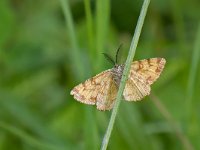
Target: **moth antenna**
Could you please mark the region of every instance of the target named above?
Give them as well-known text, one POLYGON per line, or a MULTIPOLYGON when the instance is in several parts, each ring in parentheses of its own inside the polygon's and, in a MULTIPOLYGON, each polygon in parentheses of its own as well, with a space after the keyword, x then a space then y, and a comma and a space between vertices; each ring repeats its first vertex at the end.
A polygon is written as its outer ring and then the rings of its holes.
POLYGON ((116 52, 115 63, 116 64, 118 64, 118 57, 119 51, 121 48, 123 44, 120 44, 120 45, 117 50, 116 52))
POLYGON ((102 53, 107 60, 113 65, 115 65, 115 63, 113 59, 107 54, 106 53, 102 53))

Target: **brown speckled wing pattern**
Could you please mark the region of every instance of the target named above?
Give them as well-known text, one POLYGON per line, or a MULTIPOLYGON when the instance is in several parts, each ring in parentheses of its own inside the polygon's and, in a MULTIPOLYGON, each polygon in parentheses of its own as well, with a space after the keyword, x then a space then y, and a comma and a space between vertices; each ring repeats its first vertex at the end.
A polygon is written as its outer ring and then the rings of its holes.
MULTIPOLYGON (((111 69, 109 69, 89 79, 73 88, 73 89, 70 94, 73 95, 76 100, 86 104, 92 105, 96 105, 98 110, 109 110, 113 108, 114 102, 115 102, 118 89, 118 86, 114 80, 114 78, 111 69)), ((151 89, 150 85, 158 79, 164 67, 166 62, 164 58, 149 58, 151 59, 147 59, 136 61, 134 61, 131 65, 129 76, 127 80, 123 94, 125 100, 130 101, 136 101, 140 100, 147 95, 149 95, 151 89)))

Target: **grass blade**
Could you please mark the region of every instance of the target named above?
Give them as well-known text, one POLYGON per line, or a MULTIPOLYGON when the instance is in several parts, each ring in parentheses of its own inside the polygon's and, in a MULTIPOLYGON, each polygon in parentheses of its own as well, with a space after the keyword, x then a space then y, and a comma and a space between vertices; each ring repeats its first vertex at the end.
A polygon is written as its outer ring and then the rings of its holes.
POLYGON ((80 53, 78 44, 75 32, 74 26, 75 26, 73 21, 72 16, 68 2, 68 0, 60 0, 61 5, 64 15, 65 18, 68 31, 71 42, 72 49, 71 52, 74 64, 73 62, 72 64, 74 65, 74 69, 75 67, 78 73, 79 71, 79 76, 78 74, 79 79, 83 78, 84 74, 83 75, 84 71, 84 67, 80 64, 83 64, 79 62, 81 62, 81 55, 80 53))
POLYGON ((198 29, 196 39, 194 46, 194 49, 191 60, 191 65, 190 69, 188 82, 187 95, 186 103, 187 111, 186 110, 187 114, 187 118, 190 117, 191 112, 193 107, 192 103, 193 93, 195 85, 195 80, 197 72, 197 68, 200 57, 200 41, 199 43, 200 39, 200 23, 198 29))
MULTIPOLYGON (((109 26, 110 10, 110 1, 108 0, 100 0, 96 2, 96 52, 99 54, 103 52, 104 51, 105 41, 106 43, 106 38, 109 26)), ((96 61, 98 62, 94 64, 98 66, 94 66, 94 68, 98 70, 101 67, 103 58, 101 55, 97 55, 96 61)))
MULTIPOLYGON (((68 30, 70 39, 71 39, 71 42, 73 50, 71 52, 73 56, 72 56, 74 63, 74 67, 77 69, 71 69, 73 70, 77 70, 75 71, 79 73, 77 74, 76 72, 78 79, 83 79, 85 75, 84 72, 85 72, 85 68, 84 63, 80 63, 82 59, 81 56, 81 54, 79 50, 78 41, 77 41, 73 22, 71 13, 70 8, 68 2, 68 0, 60 0, 63 11, 65 17, 68 30)), ((85 141, 84 139, 86 149, 96 149, 97 145, 94 143, 97 143, 98 135, 98 130, 97 130, 95 122, 93 122, 94 118, 94 113, 92 113, 92 109, 86 108, 85 111, 85 115, 86 119, 85 120, 84 133, 85 141), (90 128, 87 127, 90 126, 90 128)), ((87 7, 89 7, 88 5, 87 7)), ((91 24, 90 22, 89 24, 91 24)))
POLYGON ((198 107, 196 106, 197 104, 198 98, 197 96, 194 100, 194 91, 196 91, 197 73, 199 60, 200 58, 200 22, 198 28, 194 45, 194 49, 192 55, 190 67, 188 82, 186 100, 186 129, 187 134, 193 142, 195 146, 199 146, 199 142, 195 140, 198 139, 200 129, 198 123, 199 125, 198 107))
POLYGON ((94 30, 93 25, 92 14, 91 9, 90 0, 84 0, 84 4, 85 8, 86 18, 87 30, 88 38, 89 54, 91 55, 91 59, 94 59, 95 57, 94 45, 95 47, 94 43, 95 44, 94 40, 95 42, 94 35, 94 30))
POLYGON ((102 150, 106 150, 107 148, 110 137, 114 124, 118 110, 122 96, 125 86, 126 81, 128 76, 131 64, 132 61, 134 57, 136 49, 138 43, 142 28, 147 11, 150 1, 151 0, 144 0, 144 2, 141 11, 136 28, 131 44, 128 56, 126 62, 122 77, 119 88, 117 95, 116 101, 112 112, 108 127, 103 140, 102 145, 102 150))

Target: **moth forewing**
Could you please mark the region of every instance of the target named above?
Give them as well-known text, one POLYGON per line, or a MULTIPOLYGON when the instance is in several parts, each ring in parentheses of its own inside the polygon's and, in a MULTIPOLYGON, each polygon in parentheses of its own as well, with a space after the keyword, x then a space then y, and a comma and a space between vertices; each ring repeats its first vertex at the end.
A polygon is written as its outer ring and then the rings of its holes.
POLYGON ((111 69, 109 69, 89 79, 73 88, 70 94, 74 96, 74 98, 78 101, 87 104, 94 105, 96 104, 98 109, 101 110, 108 110, 112 108, 114 101, 116 97, 117 88, 114 82, 113 75, 112 77, 111 69))

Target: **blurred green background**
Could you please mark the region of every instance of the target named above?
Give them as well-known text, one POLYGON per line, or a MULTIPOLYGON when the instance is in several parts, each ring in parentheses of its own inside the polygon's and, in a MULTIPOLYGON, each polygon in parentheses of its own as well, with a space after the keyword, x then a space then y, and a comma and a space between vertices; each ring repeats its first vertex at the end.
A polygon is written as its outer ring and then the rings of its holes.
MULTIPOLYGON (((94 106, 85 105, 76 101, 69 93, 74 86, 88 78, 102 71, 112 67, 104 58, 101 53, 105 52, 113 56, 119 45, 123 42, 123 47, 120 53, 121 63, 125 62, 131 41, 143 1, 139 0, 101 0, 97 1, 83 0, 0 0, 0 7, 0 150, 66 150, 79 149, 92 150, 99 149, 108 124, 111 111, 102 112, 97 110, 94 106)), ((200 45, 200 0, 152 0, 149 7, 136 53, 135 59, 141 59, 155 57, 163 57, 168 61, 160 78, 152 87, 153 96, 147 97, 142 101, 137 103, 122 101, 115 125, 113 130, 108 149, 117 150, 125 149, 136 150, 155 150, 200 149, 200 71, 199 67, 200 45)))

